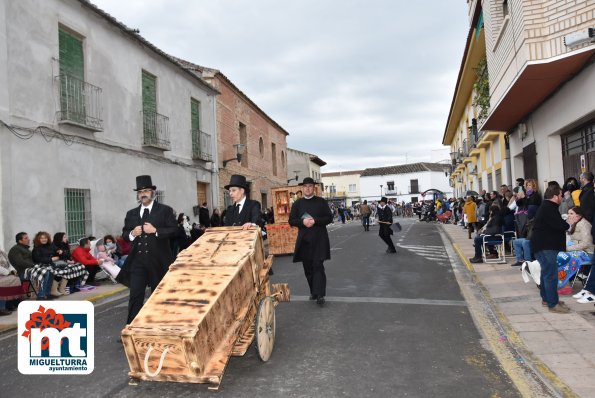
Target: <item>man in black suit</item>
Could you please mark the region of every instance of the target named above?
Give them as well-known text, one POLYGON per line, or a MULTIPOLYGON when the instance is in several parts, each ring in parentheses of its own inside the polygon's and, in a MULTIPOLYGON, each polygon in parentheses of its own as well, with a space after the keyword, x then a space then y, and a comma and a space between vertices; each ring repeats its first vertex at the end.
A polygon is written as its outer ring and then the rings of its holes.
POLYGON ((202 204, 199 209, 199 222, 202 227, 206 228, 210 227, 210 216, 208 207, 206 202, 202 203, 202 204))
POLYGON ((232 175, 229 184, 224 187, 227 189, 234 204, 228 207, 225 218, 225 226, 242 226, 244 230, 254 226, 258 226, 262 227, 261 218, 261 207, 259 202, 247 198, 248 186, 245 177, 240 175, 232 175))
POLYGON ((333 221, 333 215, 326 200, 314 195, 316 182, 311 177, 306 177, 299 185, 303 186, 303 197, 297 200, 291 208, 289 219, 289 225, 299 228, 294 253, 293 262, 302 262, 304 271, 310 290, 310 300, 316 300, 317 304, 321 306, 325 305, 326 285, 326 275, 323 262, 331 259, 330 250, 330 242, 326 226, 333 221))
POLYGON ((137 198, 141 205, 128 211, 125 218, 122 236, 126 241, 134 242, 129 255, 121 271, 116 279, 130 288, 127 323, 130 324, 143 306, 146 286, 150 286, 153 292, 167 271, 174 258, 170 248, 169 239, 175 236, 177 231, 177 224, 172 208, 155 201, 157 187, 152 184, 151 177, 146 175, 136 177, 136 187, 137 198))
POLYGON ((390 236, 393 232, 391 226, 393 223, 392 212, 389 206, 387 206, 387 198, 383 196, 380 200, 377 213, 378 217, 378 222, 380 226, 379 235, 383 241, 387 244, 388 248, 385 253, 395 253, 397 252, 395 247, 390 236))

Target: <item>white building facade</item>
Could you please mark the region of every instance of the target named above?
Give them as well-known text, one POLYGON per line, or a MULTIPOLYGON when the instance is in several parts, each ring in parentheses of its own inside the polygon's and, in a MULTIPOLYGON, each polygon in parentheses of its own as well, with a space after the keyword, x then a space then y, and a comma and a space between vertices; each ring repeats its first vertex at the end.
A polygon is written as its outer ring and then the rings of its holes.
POLYGON ((136 175, 150 174, 158 190, 158 199, 192 218, 193 208, 203 200, 218 206, 216 165, 215 89, 179 66, 166 55, 133 31, 85 0, 23 0, 0 2, 0 105, 0 244, 6 249, 13 245, 16 232, 24 231, 32 235, 41 230, 51 232, 66 231, 74 239, 91 234, 99 236, 121 232, 125 212, 137 204, 134 191, 136 175))
POLYGON ((368 200, 368 202, 378 200, 383 196, 398 202, 415 202, 423 200, 421 194, 430 189, 436 189, 442 192, 448 197, 452 197, 453 191, 449 184, 449 179, 444 171, 448 169, 449 164, 433 163, 414 163, 409 164, 376 168, 369 168, 363 171, 360 177, 361 189, 361 200, 368 200))
POLYGON ((321 182, 321 168, 327 164, 316 155, 294 149, 287 148, 287 176, 289 185, 296 185, 306 177, 311 177, 317 182, 321 182))
POLYGON ((363 170, 356 170, 352 171, 332 172, 322 174, 322 180, 324 188, 323 196, 328 200, 337 203, 341 203, 347 206, 351 206, 357 203, 361 202, 361 189, 360 176, 363 170))

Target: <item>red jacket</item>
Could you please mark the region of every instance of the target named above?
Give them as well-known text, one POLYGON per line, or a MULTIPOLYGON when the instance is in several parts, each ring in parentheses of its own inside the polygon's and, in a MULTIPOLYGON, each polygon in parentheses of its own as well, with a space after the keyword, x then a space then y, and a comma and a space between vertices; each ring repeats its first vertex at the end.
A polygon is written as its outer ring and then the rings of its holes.
POLYGON ((90 248, 84 248, 79 246, 74 249, 71 255, 72 259, 78 263, 80 263, 86 266, 98 266, 99 264, 97 259, 93 257, 90 253, 90 248))

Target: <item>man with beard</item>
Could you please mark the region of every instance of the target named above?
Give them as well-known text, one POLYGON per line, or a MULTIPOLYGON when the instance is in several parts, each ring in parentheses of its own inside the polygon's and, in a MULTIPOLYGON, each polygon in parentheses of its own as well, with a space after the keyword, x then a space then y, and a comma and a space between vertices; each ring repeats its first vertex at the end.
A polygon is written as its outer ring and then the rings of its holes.
POLYGON ((326 276, 323 262, 330 259, 330 244, 326 226, 333 221, 333 215, 326 200, 314 195, 315 182, 312 178, 306 177, 301 184, 303 191, 303 197, 297 200, 291 208, 289 224, 299 229, 295 247, 293 262, 302 262, 305 274, 310 290, 310 300, 316 300, 318 305, 323 306, 325 302, 326 288, 326 276))
POLYGON ((151 176, 145 175, 136 177, 136 185, 137 199, 141 205, 128 211, 125 218, 122 236, 126 240, 133 243, 129 255, 116 279, 130 288, 127 324, 130 324, 143 306, 146 286, 150 286, 153 292, 174 260, 170 247, 169 239, 175 236, 177 231, 177 224, 172 208, 156 201, 156 186, 152 185, 151 176))

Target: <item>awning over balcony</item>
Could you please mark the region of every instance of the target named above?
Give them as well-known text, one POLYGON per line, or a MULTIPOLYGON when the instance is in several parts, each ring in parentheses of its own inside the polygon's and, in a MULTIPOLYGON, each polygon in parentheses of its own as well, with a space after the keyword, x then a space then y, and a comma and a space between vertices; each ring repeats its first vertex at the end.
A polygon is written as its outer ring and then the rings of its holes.
POLYGON ((481 129, 484 130, 492 130, 509 131, 544 102, 555 90, 581 70, 595 52, 595 47, 589 47, 581 52, 575 52, 550 60, 529 62, 519 74, 500 101, 493 109, 481 129))

